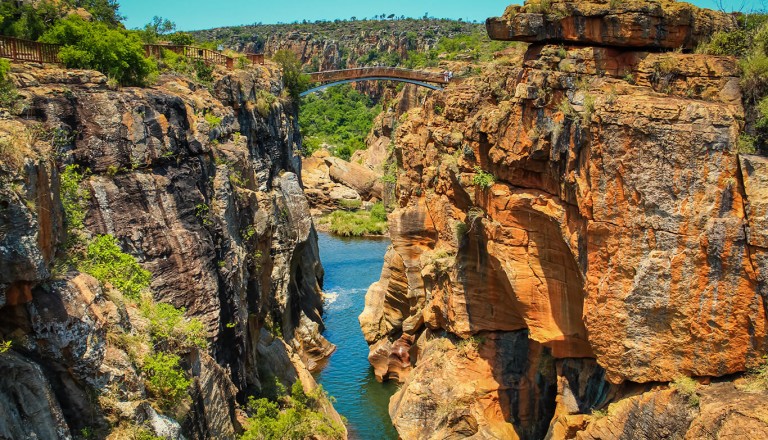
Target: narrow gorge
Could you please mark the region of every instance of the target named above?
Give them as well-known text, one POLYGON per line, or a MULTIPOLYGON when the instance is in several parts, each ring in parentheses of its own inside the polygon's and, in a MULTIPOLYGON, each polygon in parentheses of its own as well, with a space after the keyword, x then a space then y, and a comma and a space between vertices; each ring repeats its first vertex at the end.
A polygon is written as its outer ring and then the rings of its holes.
POLYGON ((114 2, 38 1, 0 4, 0 57, 0 95, 0 439, 150 440, 513 439, 768 439, 768 23, 765 14, 730 14, 672 0, 527 0, 480 24, 457 20, 389 18, 232 27, 188 32, 163 32, 161 17, 143 29, 127 30, 114 2), (447 79, 439 91, 379 78, 301 99, 310 86, 305 73, 365 66, 422 69, 447 79), (58 46, 58 64, 19 60, 17 47, 24 38, 58 46), (83 50, 78 39, 131 47, 98 64, 106 48, 83 50), (319 121, 340 132, 317 137, 319 121), (328 102, 350 107, 332 115, 328 102))

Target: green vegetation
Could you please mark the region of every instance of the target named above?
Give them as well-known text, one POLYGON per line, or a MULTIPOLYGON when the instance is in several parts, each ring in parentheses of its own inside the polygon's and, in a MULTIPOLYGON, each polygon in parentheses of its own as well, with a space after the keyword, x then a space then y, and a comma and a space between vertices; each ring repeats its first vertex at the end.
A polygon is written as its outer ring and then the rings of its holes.
POLYGON ((493 186, 496 181, 496 179, 494 175, 483 170, 477 165, 474 170, 475 174, 473 177, 473 183, 479 186, 484 189, 487 189, 493 186))
POLYGON ((204 118, 210 127, 211 129, 215 129, 221 125, 222 119, 210 111, 205 113, 204 118))
POLYGON ((8 340, 0 340, 0 354, 5 353, 11 349, 12 347, 12 341, 8 340))
POLYGON ((124 85, 145 85, 150 75, 156 72, 157 68, 153 61, 145 57, 144 47, 138 35, 121 29, 112 29, 100 22, 89 22, 76 15, 72 15, 60 21, 44 33, 39 40, 43 42, 63 45, 59 57, 68 68, 81 68, 98 70, 124 85))
POLYGON ((283 74, 283 83, 289 95, 294 101, 298 101, 300 93, 306 90, 310 83, 309 76, 302 72, 302 64, 294 52, 287 50, 278 50, 271 59, 279 65, 283 74))
POLYGON ((387 230, 387 216, 386 209, 381 202, 374 204, 370 211, 360 210, 352 212, 343 210, 336 211, 318 220, 322 224, 328 224, 330 232, 337 235, 348 237, 371 235, 384 235, 387 230))
POLYGON ((207 345, 205 330, 202 322, 197 319, 188 319, 184 318, 185 308, 178 309, 169 304, 161 303, 156 303, 149 298, 144 298, 140 304, 142 315, 149 320, 149 332, 155 346, 160 346, 169 351, 174 352, 188 350, 194 347, 205 349, 207 345))
POLYGON ((85 175, 79 171, 78 165, 68 165, 61 174, 60 179, 60 195, 65 214, 65 219, 67 231, 71 233, 76 230, 83 228, 86 211, 86 200, 89 194, 80 186, 85 175))
POLYGON ((408 68, 437 67, 440 60, 457 60, 486 62, 492 60, 495 53, 515 45, 514 43, 490 40, 486 32, 477 32, 467 35, 459 35, 454 37, 441 39, 436 47, 426 52, 422 52, 414 50, 408 51, 408 56, 403 65, 408 68))
POLYGON ((372 19, 365 17, 352 17, 348 20, 339 19, 331 21, 299 22, 284 24, 267 24, 255 23, 251 25, 218 28, 192 32, 193 36, 199 41, 209 41, 229 47, 240 47, 244 43, 252 43, 261 48, 270 36, 278 41, 285 41, 292 32, 307 33, 317 40, 333 40, 341 43, 340 54, 342 65, 351 64, 356 60, 350 58, 351 53, 356 45, 362 41, 361 35, 370 34, 385 36, 398 35, 405 35, 407 47, 414 50, 421 39, 433 43, 441 38, 467 34, 484 32, 484 24, 465 22, 461 20, 439 19, 431 17, 414 18, 396 17, 392 19, 383 19, 379 16, 372 19))
POLYGON ((159 352, 145 358, 143 369, 147 377, 146 383, 147 389, 160 403, 162 407, 167 409, 178 405, 187 394, 187 390, 191 383, 179 365, 180 359, 178 355, 167 353, 159 352))
POLYGON ((321 386, 309 393, 305 393, 301 382, 297 380, 291 388, 291 396, 279 395, 277 403, 264 398, 257 399, 250 397, 247 408, 248 418, 245 424, 245 432, 239 439, 246 440, 301 440, 317 436, 324 438, 339 439, 343 438, 344 428, 321 412, 322 401, 328 398, 321 386))
POLYGON ((266 117, 270 114, 272 107, 277 100, 277 97, 265 90, 261 89, 256 93, 255 107, 258 112, 262 117, 266 117))
POLYGON ((19 99, 20 98, 15 86, 8 76, 11 66, 10 61, 5 59, 0 59, 0 107, 1 107, 11 110, 16 114, 16 105, 19 99))
POLYGON ((82 259, 77 264, 80 271, 91 274, 103 284, 110 284, 129 298, 138 299, 141 292, 149 286, 151 279, 151 274, 140 266, 135 258, 121 250, 115 237, 111 235, 99 235, 89 243, 82 259))
POLYGON ((331 145, 333 154, 348 161, 355 151, 365 148, 365 139, 368 135, 372 127, 374 119, 382 110, 380 105, 374 105, 370 98, 355 90, 349 84, 330 88, 317 94, 310 95, 303 99, 300 109, 299 122, 304 140, 304 155, 309 156, 324 143, 331 145))
POLYGON ((768 390, 768 356, 764 356, 761 363, 757 366, 750 369, 742 381, 737 382, 737 387, 745 391, 752 392, 760 392, 768 390))
POLYGON ((737 16, 740 25, 738 30, 732 31, 715 33, 707 43, 699 46, 696 52, 720 55, 730 55, 738 57, 742 75, 741 80, 746 112, 745 131, 739 140, 738 147, 739 152, 751 154, 757 153, 764 154, 768 153, 768 14, 760 13, 758 14, 742 14, 737 16))
POLYGON ((687 399, 688 403, 691 407, 698 407, 700 400, 698 394, 697 395, 698 382, 689 377, 681 376, 674 381, 671 385, 673 389, 677 391, 679 394, 687 399))

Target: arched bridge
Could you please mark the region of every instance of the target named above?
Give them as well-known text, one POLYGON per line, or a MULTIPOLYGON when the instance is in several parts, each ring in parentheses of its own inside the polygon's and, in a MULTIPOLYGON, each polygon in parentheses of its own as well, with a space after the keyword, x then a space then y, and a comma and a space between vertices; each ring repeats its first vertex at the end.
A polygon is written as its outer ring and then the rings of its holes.
POLYGON ((309 75, 313 83, 320 83, 321 85, 308 90, 299 95, 304 96, 332 86, 353 82, 377 80, 385 80, 402 82, 414 84, 435 90, 440 90, 442 85, 447 85, 450 81, 449 75, 442 73, 412 70, 400 68, 378 67, 365 67, 359 68, 327 71, 311 73, 309 75))

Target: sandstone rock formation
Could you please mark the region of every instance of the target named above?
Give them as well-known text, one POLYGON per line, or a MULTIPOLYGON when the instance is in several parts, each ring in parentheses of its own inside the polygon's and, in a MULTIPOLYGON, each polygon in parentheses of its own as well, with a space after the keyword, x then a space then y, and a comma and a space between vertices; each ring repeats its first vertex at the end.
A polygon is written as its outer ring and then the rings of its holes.
POLYGON ((508 8, 502 17, 489 18, 486 24, 491 38, 501 40, 522 41, 530 43, 575 43, 599 46, 613 46, 638 48, 693 49, 717 31, 737 29, 735 17, 674 0, 631 0, 627 1, 589 0, 585 1, 555 0, 551 1, 528 1, 524 6, 513 5, 508 8))
POLYGON ((360 322, 371 350, 370 358, 378 378, 405 382, 389 406, 393 421, 403 438, 544 438, 574 438, 577 432, 595 432, 593 438, 650 438, 665 425, 641 408, 681 415, 669 432, 694 432, 697 416, 670 399, 671 392, 626 405, 640 405, 638 415, 607 419, 616 425, 600 431, 590 412, 625 397, 636 384, 665 384, 682 376, 723 377, 759 365, 768 347, 765 298, 766 260, 762 238, 764 178, 762 157, 737 155, 737 140, 744 118, 736 60, 731 58, 673 52, 645 52, 638 48, 690 48, 713 29, 728 29, 732 17, 682 4, 627 2, 608 12, 609 2, 554 2, 551 13, 534 12, 534 3, 509 8, 504 18, 489 20, 491 36, 539 43, 491 63, 482 75, 431 95, 422 109, 412 111, 394 135, 399 169, 396 194, 400 206, 389 218, 393 246, 387 255, 381 280, 370 288, 360 322), (659 20, 661 33, 642 39, 633 32, 659 20), (436 355, 433 337, 450 340, 436 355), (476 353, 458 348, 467 343, 479 345, 476 353), (635 421, 656 427, 632 431, 635 421), (522 385, 511 371, 528 378, 522 385), (552 422, 567 414, 566 425, 552 422), (469 385, 454 379, 460 376, 469 378, 469 385))
MULTIPOLYGON (((0 388, 21 397, 4 399, 0 420, 0 436, 19 438, 34 434, 41 438, 66 438, 87 428, 105 434, 118 422, 147 423, 159 435, 231 439, 241 432, 237 407, 249 394, 277 378, 290 386, 300 375, 311 379, 306 365, 315 366, 335 348, 322 337, 322 268, 308 204, 300 184, 299 138, 295 107, 278 100, 263 117, 253 103, 261 90, 279 95, 282 87, 277 67, 269 65, 217 75, 211 91, 179 76, 161 76, 155 87, 111 89, 101 73, 15 65, 12 76, 24 98, 25 120, 4 115, 0 123, 0 139, 18 146, 23 155, 4 154, 0 161, 0 339, 13 341, 10 352, 0 355, 0 368, 14 369, 14 383, 0 388), (153 275, 150 289, 155 301, 169 303, 203 322, 211 351, 190 350, 181 361, 192 381, 191 404, 181 425, 141 403, 146 397, 141 373, 120 335, 135 335, 148 325, 135 305, 128 304, 92 277, 78 272, 60 273, 67 240, 60 197, 61 173, 67 164, 77 164, 84 173, 85 235, 110 234, 153 275), (268 325, 276 335, 291 369, 264 370, 263 333, 268 325), (30 417, 40 422, 28 427, 30 417)), ((331 405, 325 410, 338 420, 331 405)))

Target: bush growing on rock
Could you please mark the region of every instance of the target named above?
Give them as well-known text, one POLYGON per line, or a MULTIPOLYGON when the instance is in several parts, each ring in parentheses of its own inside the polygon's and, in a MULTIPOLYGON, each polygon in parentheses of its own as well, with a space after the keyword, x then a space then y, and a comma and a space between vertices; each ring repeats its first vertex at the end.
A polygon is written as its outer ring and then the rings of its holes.
POLYGON ((151 279, 151 274, 140 266, 133 256, 122 252, 115 237, 111 235, 101 235, 93 239, 88 245, 85 254, 78 264, 79 270, 90 274, 104 284, 110 284, 129 298, 138 299, 141 292, 149 286, 151 279))
POLYGON ((246 430, 240 438, 244 440, 301 440, 315 436, 332 439, 343 439, 344 428, 321 412, 321 402, 329 398, 322 388, 318 387, 309 393, 305 393, 301 381, 296 381, 292 387, 290 396, 283 395, 278 398, 279 403, 263 398, 257 399, 250 397, 248 402, 247 411, 249 417, 245 424, 246 430))
POLYGON ((207 345, 205 330, 202 322, 197 319, 185 319, 184 315, 185 309, 178 309, 167 303, 156 303, 149 297, 144 297, 141 303, 141 311, 143 316, 149 320, 149 331, 155 345, 159 345, 168 350, 173 351, 185 350, 195 347, 205 349, 207 345))
POLYGON ((107 25, 97 22, 89 22, 76 15, 72 15, 60 21, 43 35, 39 40, 47 43, 58 44, 63 46, 59 54, 61 61, 69 68, 95 69, 114 79, 123 85, 143 85, 147 83, 151 75, 158 70, 155 62, 145 57, 144 47, 140 39, 136 34, 120 29, 110 29, 107 25))
POLYGON ((309 77, 302 72, 302 65, 295 53, 289 50, 278 50, 273 57, 273 61, 280 65, 283 75, 283 83, 285 87, 292 99, 298 100, 300 93, 307 89, 310 83, 309 77))
POLYGON ((171 408, 179 404, 185 396, 191 383, 179 365, 180 359, 178 355, 159 352, 149 356, 144 361, 143 371, 146 373, 146 383, 148 391, 160 401, 162 408, 171 408))

